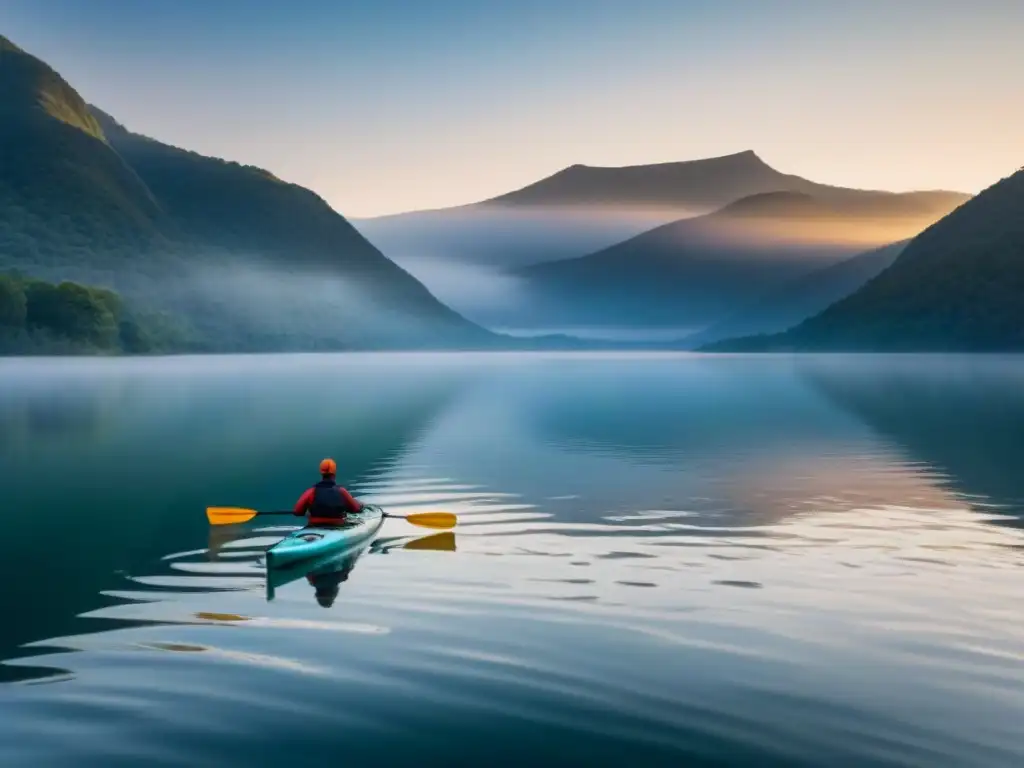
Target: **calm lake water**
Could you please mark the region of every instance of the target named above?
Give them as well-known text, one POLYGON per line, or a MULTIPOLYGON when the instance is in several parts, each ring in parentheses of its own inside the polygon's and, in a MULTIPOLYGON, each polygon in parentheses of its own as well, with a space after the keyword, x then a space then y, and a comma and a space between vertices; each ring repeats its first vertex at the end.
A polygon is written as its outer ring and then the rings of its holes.
POLYGON ((1024 764, 1024 626, 1019 619, 1024 583, 1024 359, 993 357, 714 357, 679 355, 430 355, 426 354, 0 361, 0 474, 6 531, 0 543, 0 765, 235 765, 580 765, 1007 766, 1024 764), (205 505, 287 508, 315 477, 318 461, 330 454, 353 492, 394 512, 441 509, 459 513, 454 549, 413 543, 430 532, 390 520, 325 609, 301 574, 268 597, 260 553, 297 521, 287 516, 218 529, 206 524, 205 505))

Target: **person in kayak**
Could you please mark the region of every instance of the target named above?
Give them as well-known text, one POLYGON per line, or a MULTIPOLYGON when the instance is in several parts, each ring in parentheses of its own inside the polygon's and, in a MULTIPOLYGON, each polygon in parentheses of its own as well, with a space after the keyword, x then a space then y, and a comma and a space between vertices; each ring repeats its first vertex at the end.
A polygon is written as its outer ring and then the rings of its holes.
POLYGON ((363 505, 345 489, 336 483, 336 462, 330 458, 322 460, 320 467, 321 481, 303 493, 297 502, 293 511, 296 516, 308 516, 307 526, 335 526, 344 524, 348 514, 360 513, 363 505))

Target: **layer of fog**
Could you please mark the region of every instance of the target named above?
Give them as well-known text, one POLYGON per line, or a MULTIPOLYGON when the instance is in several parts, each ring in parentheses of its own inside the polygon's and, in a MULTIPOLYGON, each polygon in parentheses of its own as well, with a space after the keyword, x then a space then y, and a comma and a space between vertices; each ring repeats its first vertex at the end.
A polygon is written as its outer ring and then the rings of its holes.
POLYGON ((493 206, 471 206, 466 208, 412 213, 386 217, 352 221, 353 225, 389 258, 407 268, 420 260, 460 262, 500 270, 582 255, 601 249, 665 223, 697 214, 681 210, 664 210, 589 208, 524 209, 493 206))
MULTIPOLYGON (((699 215, 707 212, 660 208, 590 207, 523 208, 495 205, 476 205, 455 209, 410 213, 353 222, 383 253, 422 281, 439 299, 474 322, 496 331, 530 335, 560 327, 583 338, 663 340, 678 332, 695 333, 757 298, 739 272, 759 264, 749 278, 755 281, 774 278, 779 282, 915 234, 929 222, 919 216, 844 215, 826 210, 803 216, 800 209, 774 212, 769 215, 699 215), (723 308, 709 313, 696 312, 716 291, 704 280, 695 298, 680 285, 680 316, 661 320, 666 329, 631 331, 622 317, 609 314, 601 327, 590 327, 591 321, 601 324, 600 306, 581 315, 559 300, 556 304, 510 273, 518 267, 585 256, 619 244, 648 232, 646 244, 678 249, 681 259, 692 249, 708 250, 700 258, 713 258, 731 283, 721 287, 723 308), (763 272, 777 262, 778 275, 763 272)), ((586 295, 579 295, 572 302, 585 302, 586 295)))
POLYGON ((437 258, 422 258, 403 264, 403 268, 423 283, 438 299, 470 320, 489 328, 499 323, 528 314, 529 296, 521 279, 500 270, 454 260, 445 260, 437 258))
POLYGON ((414 297, 401 286, 392 286, 380 278, 346 275, 325 266, 303 266, 286 269, 253 259, 237 257, 186 268, 184 276, 161 287, 166 308, 179 311, 215 336, 246 337, 291 348, 322 349, 419 346, 441 341, 446 333, 458 333, 457 318, 425 308, 426 297, 414 297))
MULTIPOLYGON (((531 298, 520 279, 509 273, 517 267, 585 255, 622 241, 664 223, 694 213, 675 209, 568 208, 542 209, 477 205, 459 209, 419 212, 352 222, 378 249, 425 284, 437 298, 472 321, 492 329, 499 327, 531 327, 531 298)), ((595 337, 582 328, 585 337, 595 337)))
POLYGON ((674 346, 693 334, 704 330, 704 326, 692 327, 633 327, 593 325, 583 326, 574 325, 566 326, 532 326, 497 325, 489 327, 492 331, 521 338, 531 338, 552 335, 568 336, 585 340, 630 343, 670 343, 674 346))

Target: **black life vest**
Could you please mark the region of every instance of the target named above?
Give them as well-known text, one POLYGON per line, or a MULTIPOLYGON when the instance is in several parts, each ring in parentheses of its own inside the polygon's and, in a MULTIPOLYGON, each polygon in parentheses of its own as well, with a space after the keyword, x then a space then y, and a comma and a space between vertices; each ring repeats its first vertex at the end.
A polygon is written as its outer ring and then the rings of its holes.
POLYGON ((335 482, 330 480, 323 480, 314 486, 313 498, 309 508, 309 517, 320 519, 344 519, 348 511, 348 507, 335 482))

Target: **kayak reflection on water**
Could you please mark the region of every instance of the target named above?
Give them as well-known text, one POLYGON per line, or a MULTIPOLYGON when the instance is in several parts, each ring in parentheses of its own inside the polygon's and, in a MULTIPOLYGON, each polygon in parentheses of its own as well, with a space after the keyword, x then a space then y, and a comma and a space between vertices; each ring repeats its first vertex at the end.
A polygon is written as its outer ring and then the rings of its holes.
POLYGON ((347 580, 356 562, 368 547, 364 545, 347 551, 308 561, 290 564, 284 567, 269 568, 267 574, 267 601, 273 600, 276 590, 293 581, 303 578, 314 588, 317 603, 325 608, 330 608, 334 603, 338 594, 340 585, 347 580))
POLYGON ((322 608, 329 608, 333 606, 340 591, 341 584, 346 582, 360 557, 368 552, 372 554, 386 554, 395 549, 410 550, 455 551, 455 533, 446 531, 411 539, 407 536, 376 539, 368 546, 362 546, 350 551, 302 564, 295 564, 288 567, 269 569, 267 576, 267 600, 274 600, 275 590, 302 577, 313 587, 316 601, 322 608))

